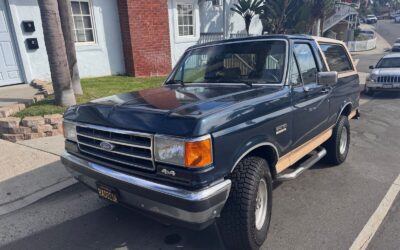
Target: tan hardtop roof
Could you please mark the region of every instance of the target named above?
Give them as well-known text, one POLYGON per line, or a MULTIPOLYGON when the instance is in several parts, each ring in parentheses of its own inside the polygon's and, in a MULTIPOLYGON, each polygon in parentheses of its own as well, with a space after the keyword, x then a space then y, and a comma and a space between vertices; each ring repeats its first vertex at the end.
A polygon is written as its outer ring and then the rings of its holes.
POLYGON ((317 42, 329 43, 340 44, 344 46, 345 46, 345 43, 339 40, 323 37, 319 37, 313 36, 312 38, 317 42))

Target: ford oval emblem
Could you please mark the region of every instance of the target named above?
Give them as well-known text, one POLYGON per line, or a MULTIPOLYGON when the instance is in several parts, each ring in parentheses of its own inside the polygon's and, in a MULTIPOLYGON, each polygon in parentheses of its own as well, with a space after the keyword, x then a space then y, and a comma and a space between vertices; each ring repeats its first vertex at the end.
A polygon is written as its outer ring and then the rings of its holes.
POLYGON ((100 144, 100 147, 104 150, 108 151, 112 151, 115 147, 115 145, 111 143, 104 141, 103 140, 100 144))

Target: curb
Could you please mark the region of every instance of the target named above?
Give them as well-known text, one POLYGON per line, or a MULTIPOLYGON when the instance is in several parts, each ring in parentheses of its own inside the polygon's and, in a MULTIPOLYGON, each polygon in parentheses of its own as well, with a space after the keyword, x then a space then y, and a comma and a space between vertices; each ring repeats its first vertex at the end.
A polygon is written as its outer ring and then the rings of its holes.
POLYGON ((22 197, 20 197, 12 201, 2 204, 0 204, 0 216, 2 216, 20 209, 25 207, 37 201, 64 189, 78 182, 73 177, 69 177, 59 182, 52 185, 39 190, 35 192, 22 197))

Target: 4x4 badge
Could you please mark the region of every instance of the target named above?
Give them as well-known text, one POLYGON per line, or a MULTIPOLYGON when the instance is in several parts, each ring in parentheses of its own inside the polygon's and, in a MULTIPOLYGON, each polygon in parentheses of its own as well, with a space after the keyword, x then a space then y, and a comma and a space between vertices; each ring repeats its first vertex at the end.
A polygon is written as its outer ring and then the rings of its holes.
POLYGON ((176 175, 175 171, 173 170, 162 169, 161 172, 162 173, 165 175, 174 176, 176 175))

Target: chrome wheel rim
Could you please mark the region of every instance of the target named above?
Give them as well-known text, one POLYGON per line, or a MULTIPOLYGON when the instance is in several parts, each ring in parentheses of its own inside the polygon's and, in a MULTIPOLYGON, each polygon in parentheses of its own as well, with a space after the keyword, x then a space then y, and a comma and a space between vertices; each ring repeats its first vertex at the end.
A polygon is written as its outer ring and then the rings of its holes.
POLYGON ((255 225, 257 230, 261 230, 263 226, 266 219, 267 209, 268 196, 267 191, 267 185, 265 179, 261 179, 258 188, 256 201, 255 216, 255 225))
POLYGON ((343 127, 340 139, 340 145, 339 150, 341 155, 342 153, 342 156, 345 152, 347 147, 348 134, 347 136, 347 128, 345 127, 343 127))

